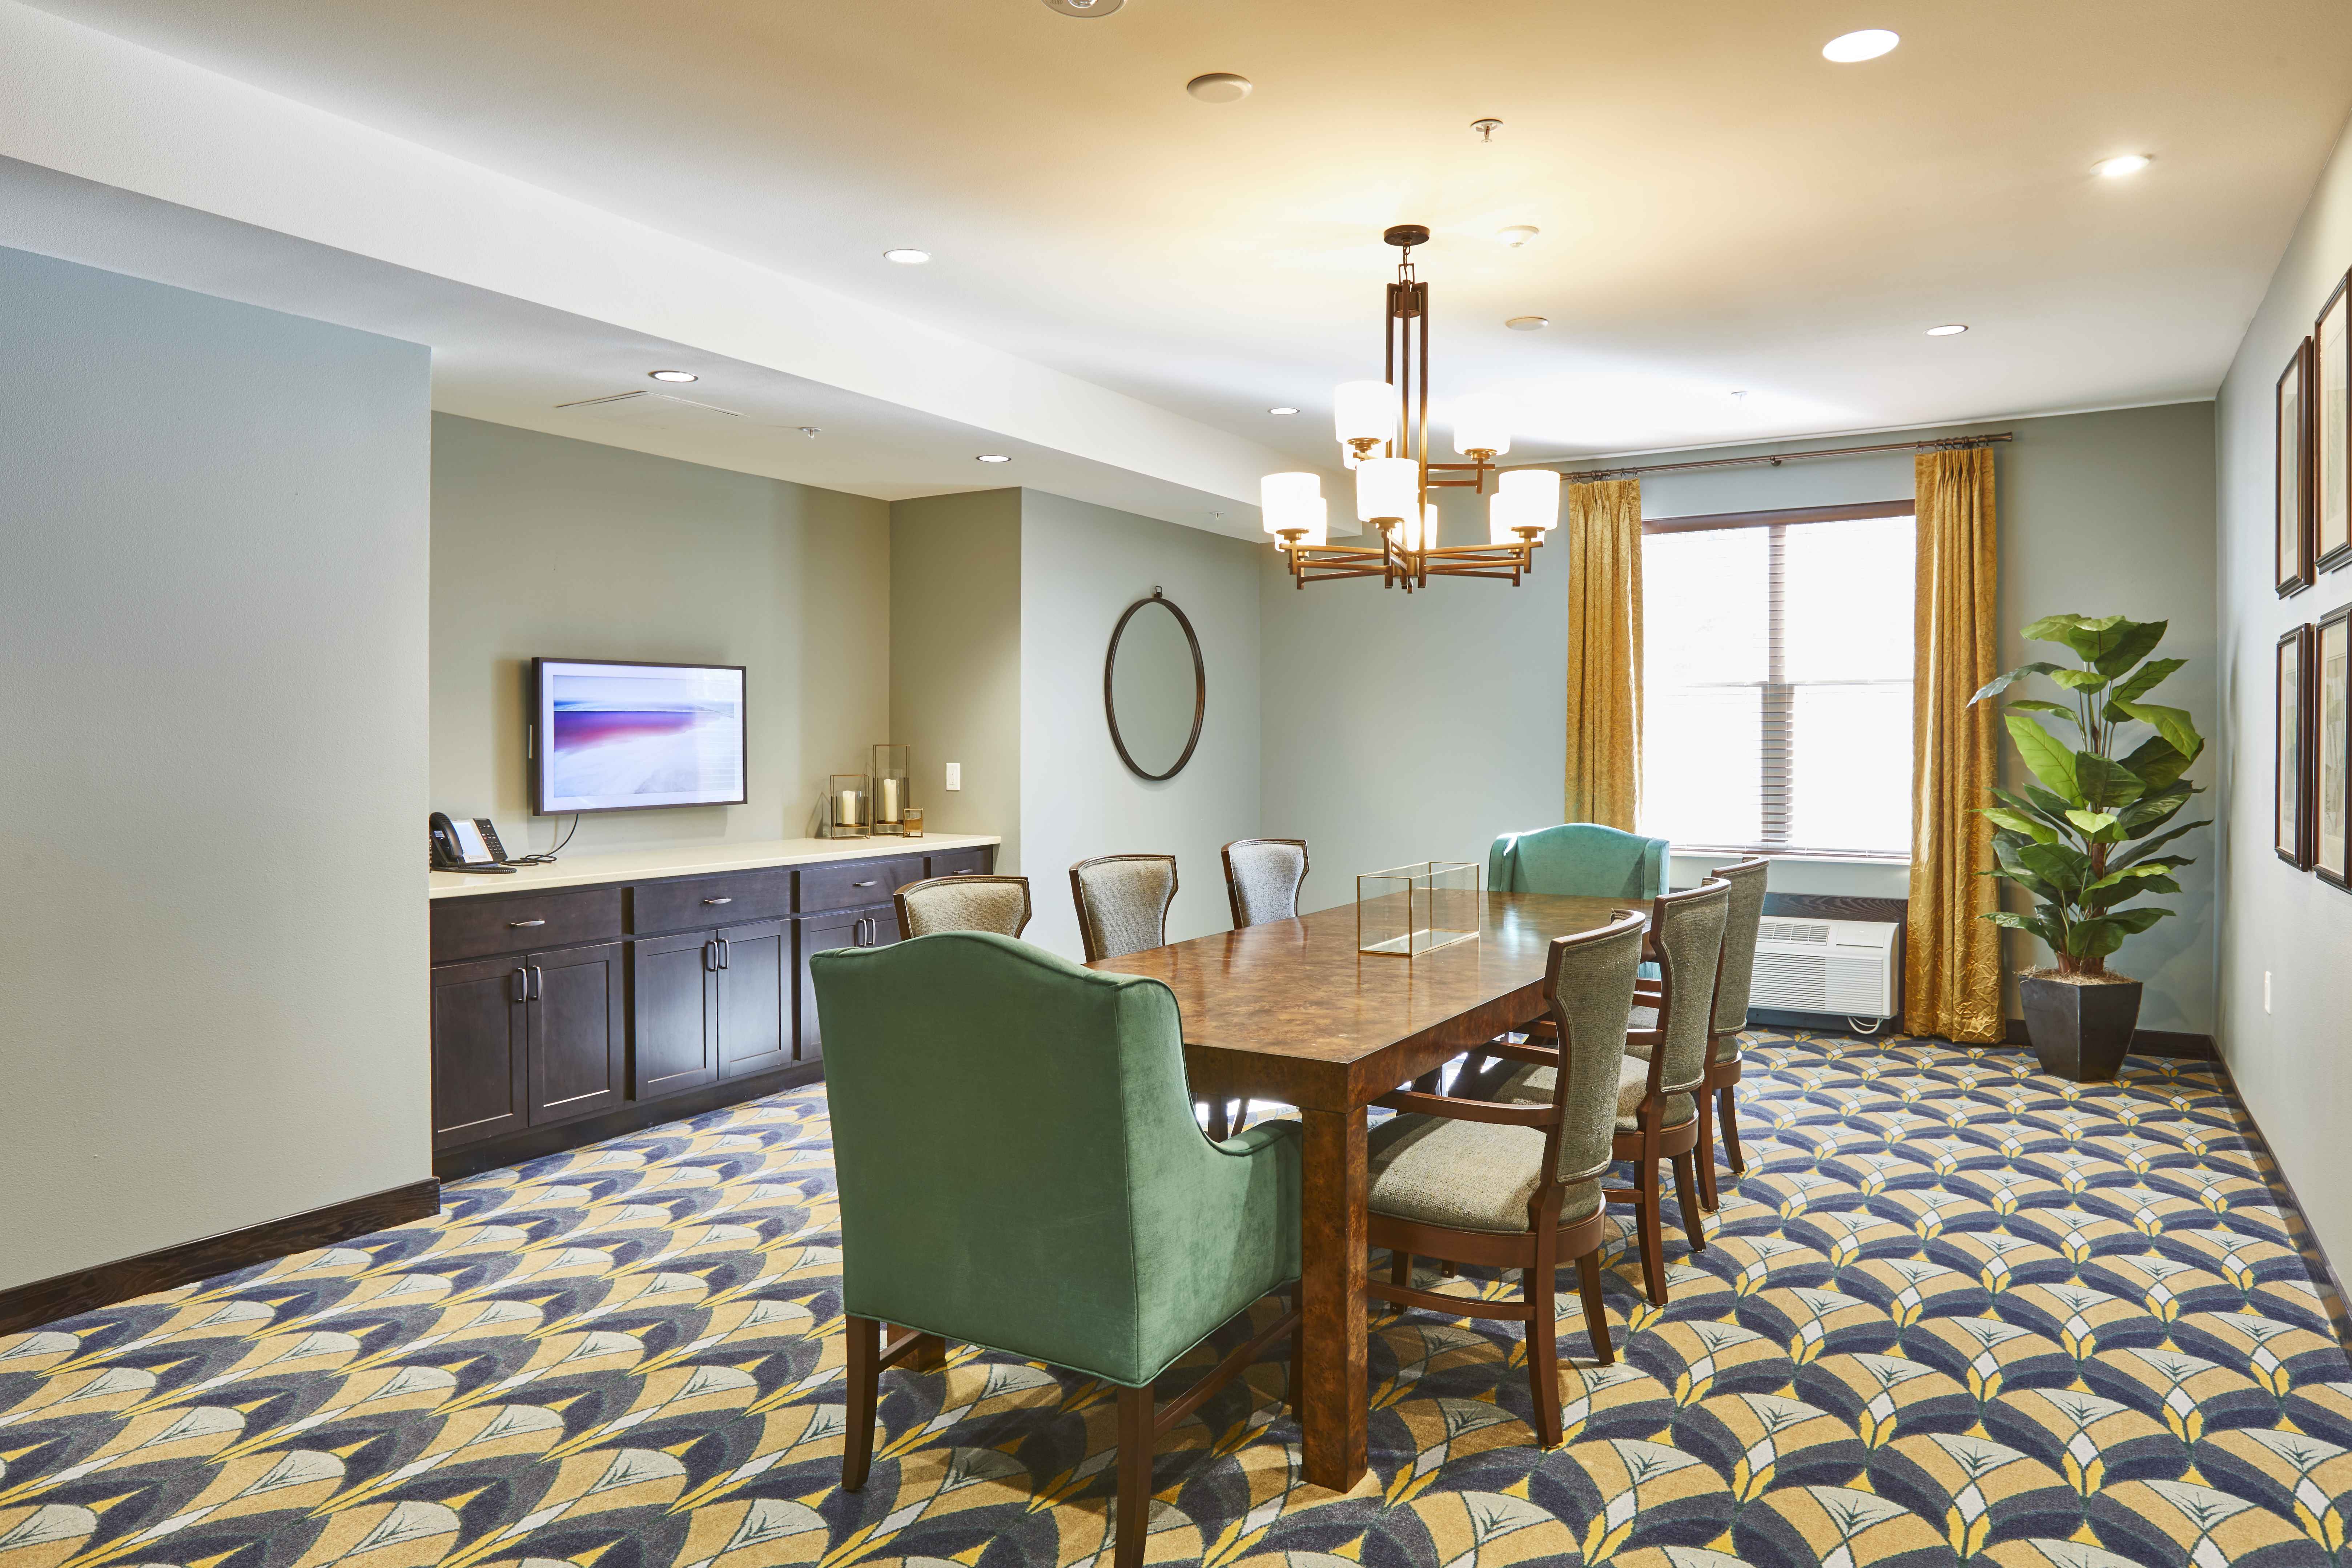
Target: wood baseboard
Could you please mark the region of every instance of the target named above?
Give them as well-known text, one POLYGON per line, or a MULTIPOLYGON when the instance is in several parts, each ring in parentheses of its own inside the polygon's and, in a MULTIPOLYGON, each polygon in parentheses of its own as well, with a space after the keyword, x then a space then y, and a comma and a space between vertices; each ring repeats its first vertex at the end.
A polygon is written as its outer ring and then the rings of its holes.
POLYGON ((429 1216, 438 1213, 440 1181, 430 1178, 250 1226, 0 1290, 0 1333, 16 1332, 120 1302, 429 1216))
POLYGON ((442 1151, 434 1157, 435 1175, 446 1182, 641 1131, 646 1128, 822 1080, 822 1061, 809 1061, 766 1073, 729 1080, 656 1100, 632 1103, 604 1114, 504 1136, 442 1151))

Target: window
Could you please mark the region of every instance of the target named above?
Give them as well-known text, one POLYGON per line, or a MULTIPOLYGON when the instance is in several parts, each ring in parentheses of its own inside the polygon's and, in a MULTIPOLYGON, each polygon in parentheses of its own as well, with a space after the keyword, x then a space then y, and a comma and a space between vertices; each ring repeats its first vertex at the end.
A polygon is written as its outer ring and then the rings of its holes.
POLYGON ((1906 858, 1910 849, 1915 523, 1910 501, 1645 522, 1643 558, 1644 620, 1642 830, 1692 848, 1906 858))

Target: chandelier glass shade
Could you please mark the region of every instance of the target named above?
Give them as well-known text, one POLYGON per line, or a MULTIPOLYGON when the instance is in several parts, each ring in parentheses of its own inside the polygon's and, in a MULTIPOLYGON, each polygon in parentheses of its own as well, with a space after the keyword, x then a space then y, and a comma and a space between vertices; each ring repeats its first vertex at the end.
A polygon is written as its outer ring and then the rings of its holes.
POLYGON ((1382 237, 1402 250, 1397 279, 1387 286, 1385 377, 1341 383, 1334 391, 1334 423, 1346 467, 1354 471, 1356 521, 1379 531, 1379 545, 1328 543, 1328 500, 1321 495, 1319 477, 1310 472, 1271 474, 1262 479, 1263 525, 1286 556, 1297 586, 1328 578, 1375 576, 1410 592, 1439 575, 1496 578, 1517 584, 1532 568, 1534 552, 1559 521, 1561 475, 1545 468, 1499 468, 1495 460, 1510 450, 1516 410, 1497 394, 1470 394, 1450 405, 1454 450, 1467 462, 1432 462, 1429 454, 1429 291, 1415 274, 1411 250, 1430 237, 1423 226, 1401 224, 1382 237), (1486 495, 1493 477, 1486 544, 1441 546, 1433 489, 1468 488, 1486 495))

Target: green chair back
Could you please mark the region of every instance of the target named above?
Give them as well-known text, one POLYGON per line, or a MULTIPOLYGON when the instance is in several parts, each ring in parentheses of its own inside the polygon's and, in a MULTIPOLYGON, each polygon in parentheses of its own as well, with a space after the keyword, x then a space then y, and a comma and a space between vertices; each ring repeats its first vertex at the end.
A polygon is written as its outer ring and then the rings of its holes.
POLYGON ((1664 891, 1669 842, 1591 823, 1575 823, 1498 837, 1490 849, 1487 879, 1489 890, 1645 900, 1654 899, 1664 891))
POLYGON ((1296 1124, 1270 1122, 1220 1145, 1209 1142, 1195 1121, 1186 1085, 1176 999, 1160 981, 1090 972, 1043 950, 995 933, 962 931, 814 954, 811 968, 823 1033, 841 1215, 844 1313, 900 1324, 1139 1387, 1236 1312, 1297 1275, 1298 1142, 1296 1124))

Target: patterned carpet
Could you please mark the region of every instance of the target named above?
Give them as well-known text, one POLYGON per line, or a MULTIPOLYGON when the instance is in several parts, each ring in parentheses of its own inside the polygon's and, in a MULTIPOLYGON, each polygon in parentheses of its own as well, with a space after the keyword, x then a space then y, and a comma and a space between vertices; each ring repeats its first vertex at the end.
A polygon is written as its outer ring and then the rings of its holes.
MULTIPOLYGON (((1548 1455, 1530 1448, 1521 1346, 1513 1331, 1416 1313, 1374 1319, 1370 1479, 1347 1498, 1304 1487, 1275 1362, 1208 1405, 1162 1445, 1150 1559, 1256 1568, 1577 1563, 1726 1568, 1730 1564, 2279 1565, 2338 1562, 2352 1500, 2352 1370, 2242 1109, 2208 1068, 2134 1058, 2123 1082, 2078 1089, 2034 1074, 2030 1056, 1916 1042, 1755 1036, 1743 1102, 1751 1163, 1696 1256, 1669 1230, 1673 1302, 1650 1310, 1621 1250, 1608 1288, 1621 1363, 1591 1368, 1572 1288, 1562 1298, 1569 1445, 1548 1455)), ((835 1490, 842 1441, 835 1220, 824 1097, 803 1090, 451 1185, 441 1217, 0 1340, 0 1568, 751 1568, 779 1563, 1045 1567, 1091 1562, 1104 1546, 1115 1404, 1099 1384, 961 1349, 942 1373, 887 1373, 875 1474, 862 1496, 835 1490)), ((1513 1286, 1474 1275, 1446 1289, 1509 1293, 1513 1286)))

